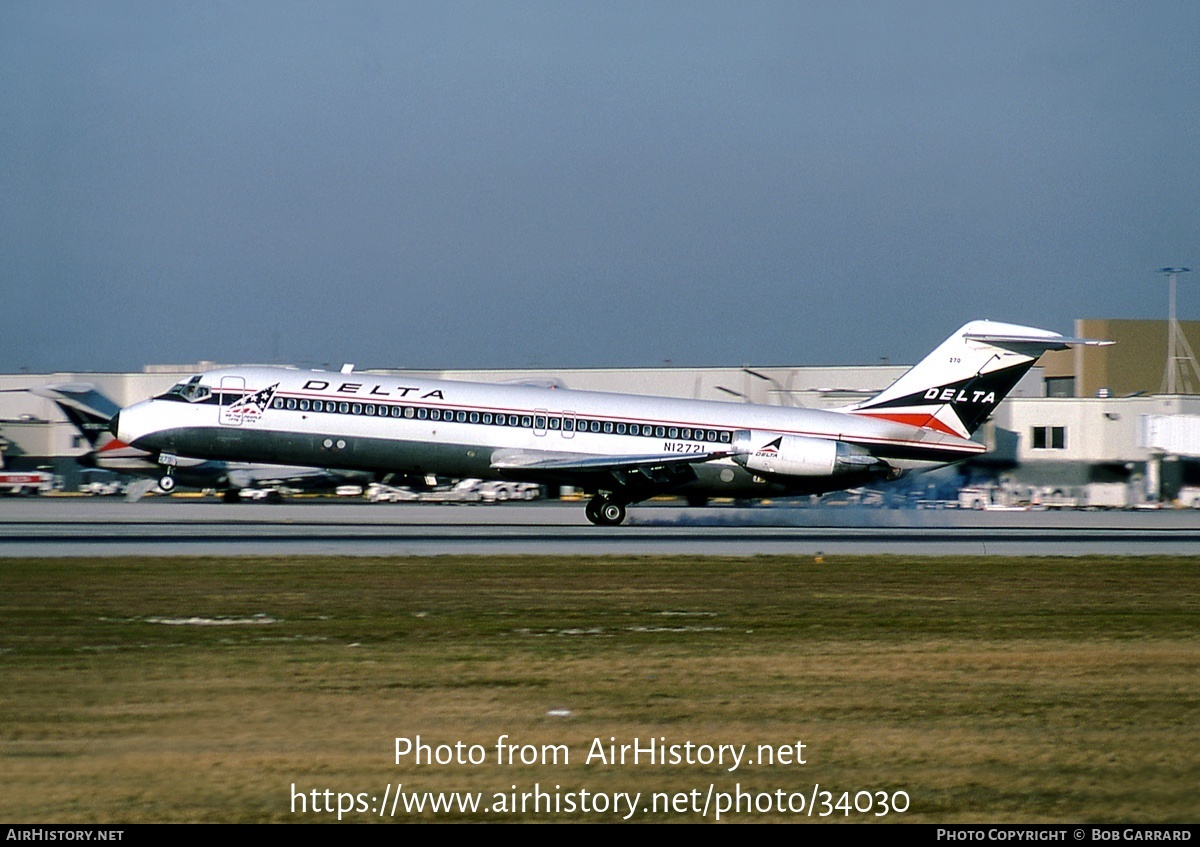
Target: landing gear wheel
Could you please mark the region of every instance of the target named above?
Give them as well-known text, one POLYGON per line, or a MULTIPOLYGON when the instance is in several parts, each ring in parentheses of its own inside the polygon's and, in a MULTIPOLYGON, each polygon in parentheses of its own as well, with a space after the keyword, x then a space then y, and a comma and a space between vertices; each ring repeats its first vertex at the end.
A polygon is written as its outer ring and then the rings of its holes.
POLYGON ((618 502, 607 500, 599 507, 599 515, 601 519, 601 523, 605 525, 618 525, 622 523, 626 516, 626 509, 624 505, 618 502))
POLYGON ((585 513, 589 521, 597 525, 613 526, 622 523, 626 516, 626 508, 624 504, 608 498, 597 495, 590 500, 585 508, 585 513))
POLYGON ((170 493, 176 488, 176 482, 172 476, 168 475, 163 475, 158 481, 158 486, 163 493, 170 493))
POLYGON ((236 504, 240 503, 240 492, 236 489, 227 489, 221 493, 222 502, 229 504, 236 504))

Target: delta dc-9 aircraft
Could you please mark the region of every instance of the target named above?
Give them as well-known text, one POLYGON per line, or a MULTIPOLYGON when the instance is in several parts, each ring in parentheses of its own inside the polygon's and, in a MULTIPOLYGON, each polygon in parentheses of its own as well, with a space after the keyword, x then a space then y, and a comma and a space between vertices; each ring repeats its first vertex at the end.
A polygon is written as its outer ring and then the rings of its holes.
POLYGON ((628 505, 665 493, 679 493, 694 501, 710 496, 755 497, 821 493, 855 487, 953 463, 982 454, 986 447, 970 438, 1044 351, 1104 342, 1071 338, 1040 329, 988 321, 967 323, 888 388, 872 398, 841 409, 821 410, 389 376, 277 368, 232 367, 192 376, 164 394, 123 409, 109 427, 121 442, 156 454, 168 470, 178 455, 220 460, 304 465, 392 474, 503 479, 580 487, 591 495, 585 516, 596 525, 620 525, 628 505))

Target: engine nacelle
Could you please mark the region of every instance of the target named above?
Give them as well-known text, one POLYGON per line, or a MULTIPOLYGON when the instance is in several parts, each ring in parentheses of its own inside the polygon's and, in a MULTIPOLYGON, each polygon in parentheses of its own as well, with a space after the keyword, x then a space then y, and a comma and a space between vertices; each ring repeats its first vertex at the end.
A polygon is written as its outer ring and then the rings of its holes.
POLYGON ((886 465, 863 447, 834 440, 782 434, 777 432, 740 430, 734 433, 732 458, 748 470, 765 475, 811 477, 830 476, 867 471, 873 468, 886 469, 886 465))

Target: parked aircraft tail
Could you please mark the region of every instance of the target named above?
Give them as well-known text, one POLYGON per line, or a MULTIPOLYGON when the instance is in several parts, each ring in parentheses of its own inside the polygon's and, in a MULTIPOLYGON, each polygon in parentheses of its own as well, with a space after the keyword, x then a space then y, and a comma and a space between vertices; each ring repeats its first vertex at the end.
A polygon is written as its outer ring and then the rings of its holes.
POLYGON ((29 388, 29 392, 52 400, 88 442, 93 451, 111 439, 108 429, 109 420, 120 410, 117 404, 89 383, 62 383, 29 388))

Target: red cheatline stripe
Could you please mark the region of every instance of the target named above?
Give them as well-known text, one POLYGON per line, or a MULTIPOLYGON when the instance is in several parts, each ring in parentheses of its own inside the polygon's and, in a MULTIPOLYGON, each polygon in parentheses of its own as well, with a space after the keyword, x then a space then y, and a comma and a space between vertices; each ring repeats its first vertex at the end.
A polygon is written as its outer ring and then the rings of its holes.
POLYGON ((864 416, 883 419, 920 428, 927 428, 958 437, 962 437, 960 433, 956 432, 943 422, 932 415, 923 413, 887 413, 857 412, 864 416))

